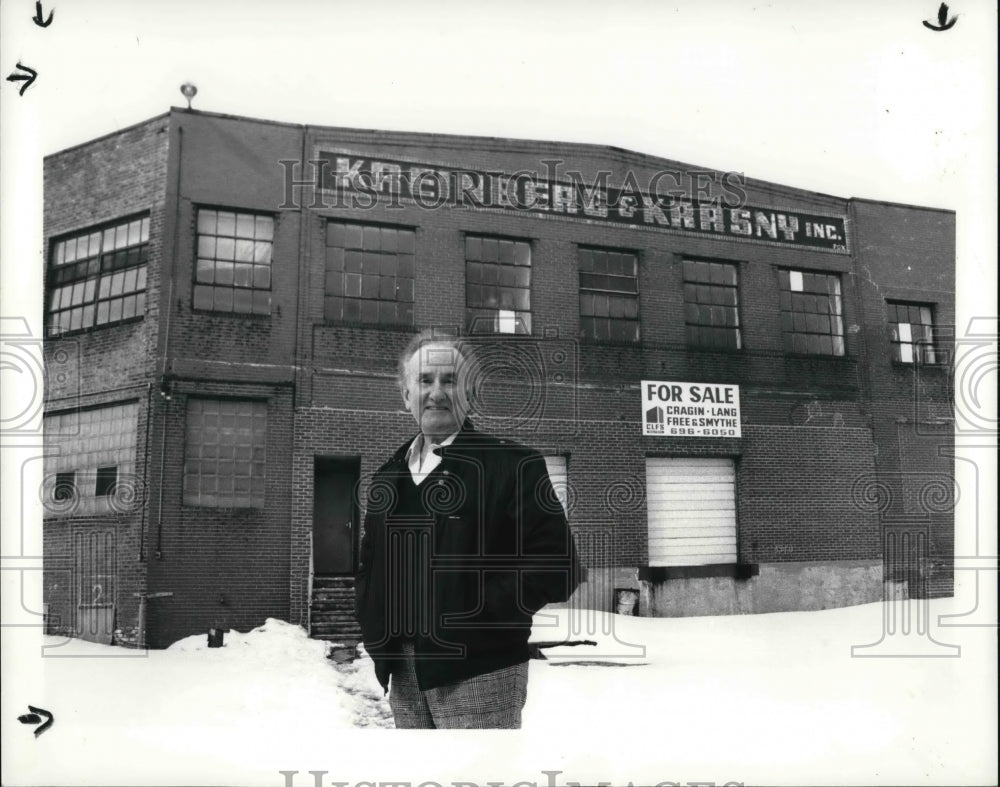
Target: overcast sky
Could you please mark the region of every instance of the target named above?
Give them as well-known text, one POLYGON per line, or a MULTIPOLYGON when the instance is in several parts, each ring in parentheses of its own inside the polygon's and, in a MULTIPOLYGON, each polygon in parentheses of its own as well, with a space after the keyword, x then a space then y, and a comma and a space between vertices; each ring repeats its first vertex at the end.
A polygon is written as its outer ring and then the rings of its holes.
POLYGON ((187 80, 197 85, 196 109, 298 123, 570 141, 604 144, 843 197, 853 196, 951 209, 958 213, 959 323, 974 313, 996 315, 996 4, 979 0, 951 3, 952 29, 934 33, 921 22, 937 18, 938 4, 929 0, 735 2, 731 0, 664 2, 391 2, 375 3, 304 0, 45 0, 41 7, 54 18, 46 29, 32 23, 36 5, 28 0, 0 0, 0 70, 10 75, 19 62, 38 71, 37 81, 20 97, 15 83, 0 81, 0 161, 5 280, 0 306, 41 328, 41 279, 36 266, 41 265, 41 157, 186 104, 178 89, 187 80))
MULTIPOLYGON (((188 79, 199 87, 194 108, 300 123, 562 140, 607 144, 828 193, 957 208, 972 173, 991 164, 975 142, 990 140, 995 121, 995 14, 989 3, 953 4, 959 22, 946 33, 933 33, 920 23, 937 15, 935 2, 692 2, 463 3, 188 0, 45 2, 43 11, 55 10, 51 27, 32 24, 33 2, 4 0, 2 67, 6 76, 21 62, 38 70, 38 80, 18 102, 10 83, 4 84, 5 114, 26 115, 44 155, 185 104, 177 87, 188 79)), ((22 118, 5 116, 5 131, 22 118)))

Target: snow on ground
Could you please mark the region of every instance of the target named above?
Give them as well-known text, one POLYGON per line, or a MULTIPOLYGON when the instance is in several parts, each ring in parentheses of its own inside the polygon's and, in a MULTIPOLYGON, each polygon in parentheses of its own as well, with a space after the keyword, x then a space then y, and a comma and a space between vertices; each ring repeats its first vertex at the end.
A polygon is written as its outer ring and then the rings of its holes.
MULTIPOLYGON (((648 784, 699 781, 787 784, 941 784, 996 783, 996 631, 989 629, 931 627, 939 642, 962 645, 960 658, 851 658, 851 646, 877 642, 883 635, 881 604, 824 611, 699 618, 637 618, 601 613, 548 610, 536 617, 533 641, 591 640, 597 644, 544 648, 548 660, 533 660, 522 732, 384 732, 365 728, 392 727, 391 714, 367 658, 340 665, 327 658, 328 645, 309 639, 301 628, 273 619, 249 633, 227 632, 224 648, 208 648, 205 634, 187 638, 162 651, 141 652, 45 636, 46 655, 75 658, 42 658, 42 689, 24 700, 55 713, 55 725, 34 741, 28 727, 7 728, 5 743, 18 739, 16 759, 6 758, 4 784, 262 784, 325 787, 339 781, 500 782, 648 784)), ((913 630, 894 652, 917 652, 915 636, 926 654, 950 653, 913 630)), ((931 617, 957 610, 952 599, 930 602, 931 617)))

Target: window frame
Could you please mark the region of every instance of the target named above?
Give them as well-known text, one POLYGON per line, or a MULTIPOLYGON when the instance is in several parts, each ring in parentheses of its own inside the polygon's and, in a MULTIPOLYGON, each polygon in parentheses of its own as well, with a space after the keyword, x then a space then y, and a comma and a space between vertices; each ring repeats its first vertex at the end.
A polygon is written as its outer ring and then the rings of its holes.
POLYGON ((469 334, 487 336, 533 336, 532 294, 533 290, 533 239, 473 231, 464 231, 462 235, 465 290, 465 327, 469 334), (497 306, 480 305, 470 306, 470 295, 474 292, 473 288, 497 287, 497 306), (500 307, 502 289, 508 291, 522 291, 527 293, 527 309, 500 307), (478 259, 470 259, 470 244, 472 240, 497 242, 497 260, 484 259, 486 252, 481 248, 478 259), (515 284, 503 284, 499 273, 506 269, 514 269, 515 284), (527 264, 517 262, 517 244, 527 246, 527 264), (508 262, 503 261, 501 251, 503 243, 510 243, 512 260, 508 262), (484 265, 498 269, 497 282, 491 282, 484 280, 489 276, 484 265), (521 285, 516 283, 516 270, 527 270, 527 284, 521 285), (470 265, 480 265, 480 277, 476 282, 470 279, 470 265), (506 319, 511 319, 514 330, 507 331, 500 329, 506 319), (492 320, 492 329, 484 330, 482 326, 486 325, 492 320), (508 318, 500 312, 512 312, 512 316, 508 318), (526 330, 517 331, 518 324, 526 330))
POLYGON ((416 266, 417 227, 409 225, 367 222, 337 217, 325 217, 324 234, 323 323, 329 325, 344 324, 376 329, 412 329, 415 324, 416 266), (396 259, 391 277, 395 288, 393 299, 381 298, 382 288, 390 277, 380 266, 378 273, 366 271, 365 253, 377 253, 381 257, 387 251, 392 251, 396 259), (361 247, 338 246, 330 241, 332 228, 337 226, 361 228, 361 247), (398 247, 398 232, 409 233, 413 239, 410 252, 382 248, 386 230, 397 233, 396 242, 398 247), (380 289, 370 297, 365 297, 365 275, 375 277, 380 289), (366 228, 380 232, 378 248, 366 248, 366 228), (328 316, 328 302, 340 300, 341 317, 328 316), (392 321, 382 319, 382 304, 391 304, 395 315, 392 321), (409 256, 410 276, 402 276, 398 273, 401 260, 409 256), (358 295, 348 294, 348 276, 357 276, 358 295), (364 317, 365 304, 376 304, 375 320, 364 317), (346 306, 358 304, 358 316, 345 316, 346 306), (356 260, 357 271, 347 271, 348 265, 355 266, 354 261, 348 259, 348 254, 359 254, 361 258, 356 260), (339 273, 341 277, 339 286, 330 279, 331 273, 339 273), (336 252, 336 248, 343 251, 342 259, 338 260, 336 252), (410 282, 408 299, 405 280, 410 282), (399 298, 401 285, 403 298, 399 298))
POLYGON ((575 497, 570 479, 570 460, 571 454, 567 452, 552 451, 543 453, 542 456, 550 483, 561 506, 564 515, 568 520, 575 505, 575 497), (556 462, 561 459, 562 465, 561 470, 564 476, 564 486, 562 496, 552 476, 550 461, 556 462))
POLYGON ((641 324, 641 306, 639 280, 641 265, 641 253, 636 250, 586 244, 577 244, 578 312, 580 338, 585 341, 602 344, 639 345, 642 337, 641 324), (632 257, 634 264, 634 274, 630 276, 606 272, 602 274, 596 271, 583 271, 582 264, 583 252, 632 257), (589 286, 585 287, 582 280, 585 275, 614 277, 618 279, 631 279, 634 283, 634 292, 589 286), (595 297, 594 309, 596 309, 596 297, 608 296, 608 317, 584 313, 584 298, 586 294, 595 297), (635 317, 617 317, 610 314, 612 297, 627 302, 630 298, 634 303, 635 317), (608 322, 608 338, 597 336, 595 331, 591 334, 586 332, 584 320, 602 320, 608 322), (613 333, 612 326, 622 324, 634 324, 634 335, 629 338, 609 335, 613 333))
POLYGON ((114 496, 119 479, 118 465, 97 466, 95 473, 95 480, 94 497, 109 497, 114 496))
POLYGON ((847 345, 844 327, 844 300, 842 274, 836 271, 820 271, 803 268, 780 266, 775 269, 778 282, 779 315, 786 354, 798 357, 819 358, 848 358, 847 345), (791 276, 794 273, 804 276, 817 276, 832 280, 836 283, 836 293, 832 294, 828 291, 824 293, 791 288, 791 276), (819 311, 803 311, 794 309, 796 293, 804 296, 834 298, 839 310, 819 311), (826 337, 830 339, 831 352, 821 352, 795 349, 794 337, 826 337), (818 319, 824 316, 830 321, 831 331, 798 330, 794 326, 795 316, 801 316, 808 325, 810 318, 818 319), (786 290, 782 285, 782 276, 788 276, 790 286, 786 290), (834 318, 836 318, 840 333, 832 331, 834 318), (788 296, 789 307, 784 306, 784 298, 788 296), (837 352, 838 340, 841 352, 837 352), (791 328, 785 323, 791 322, 791 328))
POLYGON ((43 489, 43 517, 105 515, 139 503, 140 495, 134 495, 127 501, 120 497, 119 486, 135 476, 138 446, 138 400, 131 399, 104 403, 81 408, 58 410, 46 413, 43 420, 44 440, 47 448, 43 489), (114 481, 108 485, 110 470, 114 470, 114 481))
MULTIPOLYGON (((892 362, 904 366, 939 366, 941 362, 935 334, 935 303, 910 301, 886 297, 885 302, 887 308, 886 321, 890 346, 890 354, 892 362), (903 343, 898 337, 898 330, 894 327, 905 324, 890 319, 889 306, 895 309, 902 306, 908 309, 914 308, 927 310, 929 322, 916 324, 926 329, 930 338, 911 339, 903 343), (902 359, 902 346, 909 346, 912 357, 909 361, 902 359), (930 354, 930 361, 925 357, 930 354)), ((911 331, 914 323, 908 322, 911 331)))
POLYGON ((681 260, 681 268, 682 296, 684 308, 685 346, 690 350, 731 353, 740 353, 744 351, 743 320, 741 290, 741 261, 682 255, 681 260), (733 270, 735 277, 735 284, 694 281, 686 279, 687 263, 703 263, 728 267, 733 270), (691 323, 688 318, 688 306, 702 307, 706 306, 710 308, 717 306, 726 309, 732 309, 735 315, 735 325, 731 326, 696 323, 691 323), (703 286, 711 288, 724 288, 735 292, 735 305, 692 302, 687 299, 687 285, 696 287, 703 286), (736 346, 718 346, 692 342, 690 328, 735 331, 736 346))
MULTIPOLYGON (((269 432, 269 401, 265 399, 245 397, 222 397, 194 395, 187 397, 185 407, 183 464, 181 470, 181 502, 184 507, 207 509, 251 510, 264 512, 267 506, 267 451, 269 432), (199 452, 197 456, 192 455, 190 409, 193 402, 214 403, 220 406, 226 403, 256 405, 263 409, 263 429, 260 446, 261 456, 256 457, 256 435, 251 434, 250 455, 249 464, 251 469, 249 491, 245 493, 250 502, 237 502, 235 465, 239 460, 236 449, 243 447, 236 443, 232 443, 233 455, 231 460, 220 455, 214 458, 214 467, 218 469, 224 459, 234 468, 229 477, 233 482, 233 490, 228 495, 228 501, 218 502, 204 502, 200 498, 208 496, 201 485, 201 479, 205 476, 199 467, 198 472, 189 472, 189 462, 213 459, 199 453, 209 443, 203 442, 198 444, 199 452), (198 487, 195 491, 188 488, 189 478, 198 478, 198 487), (254 465, 259 465, 262 470, 259 476, 253 472, 254 465), (260 484, 260 489, 255 491, 255 482, 260 484)), ((251 424, 254 420, 255 413, 251 413, 251 424)), ((212 496, 220 497, 217 490, 212 496)), ((215 477, 221 477, 222 473, 215 473, 215 477)), ((214 445, 222 447, 221 441, 214 445)), ((204 434, 204 429, 195 431, 204 434)))
POLYGON ((44 309, 45 335, 49 340, 144 320, 147 307, 148 266, 151 243, 151 215, 148 209, 58 235, 50 239, 45 275, 44 309), (72 323, 64 330, 57 330, 58 314, 71 314, 77 308, 81 308, 81 326, 73 328, 72 323), (82 285, 81 301, 52 309, 57 291, 75 300, 73 289, 82 285), (68 261, 64 258, 70 241, 76 242, 78 253, 80 240, 87 241, 87 254, 68 261), (123 228, 126 245, 105 249, 109 231, 114 233, 123 228), (128 243, 129 227, 139 222, 139 237, 136 243, 128 243), (134 297, 135 311, 131 316, 123 316, 126 300, 134 297), (121 314, 113 320, 110 316, 114 302, 121 302, 121 314), (108 304, 108 318, 98 323, 103 303, 108 304), (131 271, 136 271, 132 288, 126 293, 125 287, 131 271), (99 246, 95 255, 89 251, 96 235, 99 246), (75 266, 83 275, 64 274, 75 266), (88 307, 90 311, 90 324, 83 324, 88 307), (122 289, 115 294, 116 278, 122 289), (136 254, 136 262, 128 260, 131 254, 136 254), (106 293, 102 285, 108 281, 106 293))
POLYGON ((56 471, 54 478, 53 489, 51 495, 52 500, 58 504, 68 503, 80 497, 80 490, 77 481, 77 470, 70 470, 66 471, 56 471))
POLYGON ((201 314, 226 315, 242 318, 268 318, 272 315, 273 299, 275 237, 277 232, 278 218, 276 213, 257 209, 205 204, 194 204, 193 209, 193 230, 191 288, 191 311, 201 314), (237 259, 235 248, 240 241, 253 243, 268 243, 270 247, 269 260, 265 263, 237 259), (217 256, 201 256, 201 240, 203 235, 216 241, 215 255, 218 255, 218 239, 232 239, 234 246, 233 260, 221 259, 217 256), (218 235, 218 217, 220 213, 233 214, 233 235, 218 235), (233 283, 226 283, 215 281, 219 261, 233 265, 233 283), (202 210, 215 212, 216 232, 212 234, 200 230, 202 210), (254 221, 254 238, 238 235, 239 217, 252 217, 254 221), (257 240, 257 218, 271 219, 270 239, 257 240), (232 293, 231 300, 232 308, 222 308, 215 305, 216 290, 227 290, 232 293), (249 266, 250 285, 236 284, 236 268, 237 264, 249 266), (199 281, 202 260, 212 262, 213 282, 199 281), (239 310, 235 309, 237 294, 244 292, 250 293, 250 310, 239 310), (254 284, 257 268, 267 268, 267 286, 254 284), (211 293, 212 306, 198 303, 200 287, 211 293), (257 306, 256 293, 266 293, 266 308, 257 306))

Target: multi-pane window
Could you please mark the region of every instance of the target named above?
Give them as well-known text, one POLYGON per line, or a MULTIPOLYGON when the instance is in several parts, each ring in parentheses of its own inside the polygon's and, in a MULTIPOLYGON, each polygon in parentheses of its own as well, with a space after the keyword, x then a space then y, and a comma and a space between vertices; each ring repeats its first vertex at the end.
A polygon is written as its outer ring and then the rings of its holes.
POLYGON ((633 253, 582 247, 578 250, 580 315, 580 332, 582 337, 591 339, 635 342, 639 339, 637 257, 633 253))
POLYGON ((905 363, 921 363, 932 364, 936 362, 936 356, 933 340, 933 328, 931 307, 925 304, 887 301, 888 320, 891 332, 893 359, 905 363))
POLYGON ((195 275, 193 305, 195 309, 250 314, 270 314, 270 305, 274 220, 272 216, 205 208, 199 208, 197 212, 197 259, 195 275))
POLYGON ((741 336, 738 303, 738 270, 735 264, 694 260, 684 260, 682 264, 687 344, 691 346, 735 350, 741 349, 741 336))
POLYGON ((135 500, 138 487, 135 472, 135 456, 137 432, 137 407, 135 402, 48 415, 44 418, 45 472, 43 495, 45 515, 106 513, 130 500, 135 500))
POLYGON ((843 356, 845 352, 840 281, 837 275, 786 269, 779 269, 779 297, 781 317, 787 351, 795 353, 843 356))
POLYGON ((391 325, 400 324, 413 325, 415 233, 413 229, 331 221, 327 225, 325 276, 324 317, 325 321, 345 321, 391 325))
POLYGON ((229 507, 263 507, 265 498, 265 459, 267 424, 267 403, 262 401, 224 400, 193 398, 188 400, 187 409, 183 495, 184 503, 190 505, 229 507))
POLYGON ((531 334, 530 292, 531 278, 531 248, 528 242, 486 236, 468 235, 465 240, 467 325, 471 333, 504 333, 531 334))
POLYGON ((139 217, 112 225, 83 232, 58 240, 53 247, 49 275, 47 322, 48 335, 54 335, 116 323, 144 316, 146 280, 150 222, 148 217, 139 217))

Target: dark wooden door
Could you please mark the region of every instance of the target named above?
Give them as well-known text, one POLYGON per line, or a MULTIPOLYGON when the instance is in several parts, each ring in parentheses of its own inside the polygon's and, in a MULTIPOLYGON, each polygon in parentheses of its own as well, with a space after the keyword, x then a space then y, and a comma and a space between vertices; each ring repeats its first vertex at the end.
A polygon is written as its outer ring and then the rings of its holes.
POLYGON ((359 476, 359 461, 350 459, 319 457, 315 458, 313 531, 313 570, 316 575, 352 574, 355 569, 356 534, 359 526, 355 492, 359 476))

